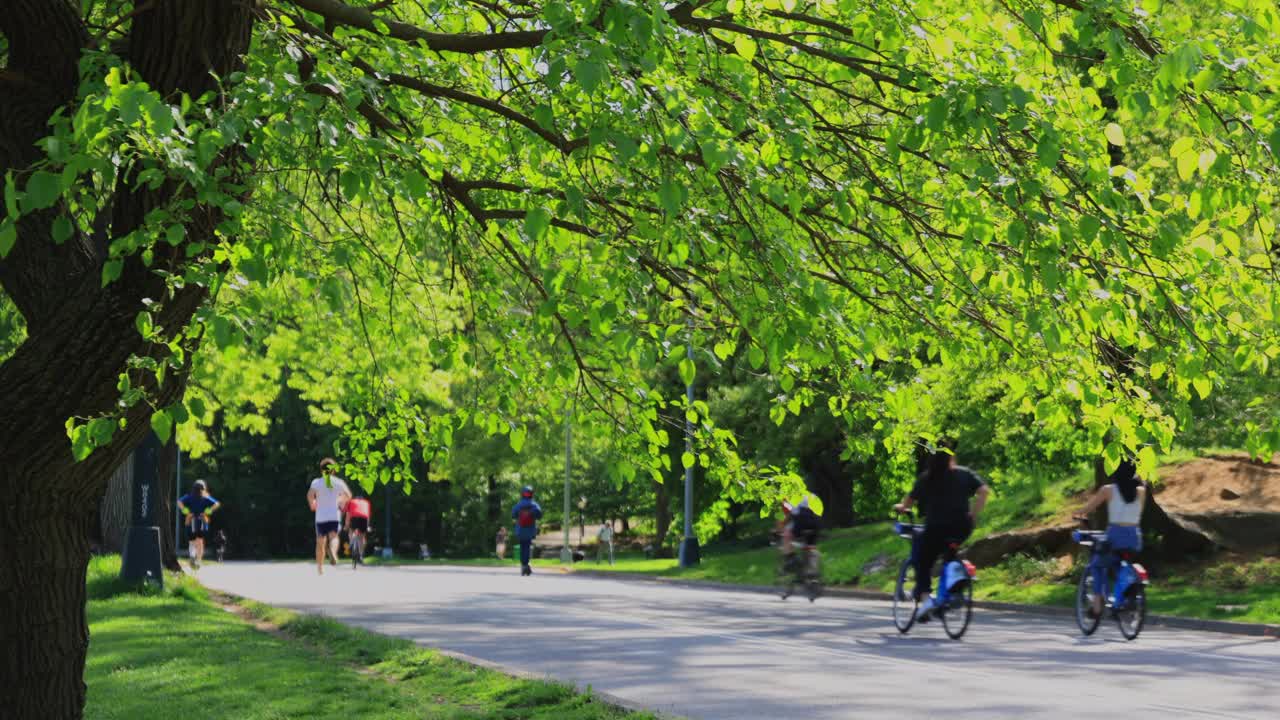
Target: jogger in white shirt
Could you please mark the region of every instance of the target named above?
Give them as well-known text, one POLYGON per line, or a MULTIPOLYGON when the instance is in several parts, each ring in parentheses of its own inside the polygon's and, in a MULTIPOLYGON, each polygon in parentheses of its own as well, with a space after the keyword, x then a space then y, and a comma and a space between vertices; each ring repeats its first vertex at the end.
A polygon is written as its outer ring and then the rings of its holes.
POLYGON ((313 480, 307 495, 309 506, 315 513, 316 537, 316 557, 318 573, 323 574, 324 557, 327 549, 336 566, 337 560, 336 544, 342 510, 351 496, 348 486, 337 474, 337 462, 331 458, 324 458, 320 464, 322 476, 313 480))

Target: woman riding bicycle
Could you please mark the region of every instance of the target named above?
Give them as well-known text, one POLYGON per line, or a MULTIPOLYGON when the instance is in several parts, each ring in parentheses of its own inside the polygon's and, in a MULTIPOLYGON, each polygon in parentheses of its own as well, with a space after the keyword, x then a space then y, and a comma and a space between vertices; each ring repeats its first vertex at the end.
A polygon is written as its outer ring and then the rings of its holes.
POLYGON ((959 544, 971 534, 988 497, 989 490, 979 477, 966 467, 955 465, 954 441, 942 440, 930 458, 927 470, 918 478, 914 487, 895 508, 899 512, 907 512, 916 504, 920 504, 925 516, 925 528, 914 551, 916 582, 914 596, 920 602, 916 617, 923 621, 934 608, 934 598, 930 595, 932 570, 937 559, 952 543, 959 544))
POLYGON ((1104 598, 1107 573, 1113 573, 1118 565, 1118 553, 1124 551, 1140 552, 1142 548, 1142 537, 1140 527, 1141 516, 1146 497, 1146 488, 1137 476, 1137 469, 1133 462, 1126 458, 1109 477, 1110 483, 1101 487, 1077 514, 1075 518, 1084 522, 1090 513, 1102 504, 1107 502, 1108 525, 1106 533, 1106 542, 1111 552, 1100 554, 1101 559, 1093 564, 1094 593, 1092 599, 1092 611, 1095 616, 1101 614, 1104 598))

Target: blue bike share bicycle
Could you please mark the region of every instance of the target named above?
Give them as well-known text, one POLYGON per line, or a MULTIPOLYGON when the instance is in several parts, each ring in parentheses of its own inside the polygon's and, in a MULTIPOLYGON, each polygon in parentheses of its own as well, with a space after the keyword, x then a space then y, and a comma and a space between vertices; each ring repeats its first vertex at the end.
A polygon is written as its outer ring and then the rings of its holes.
MULTIPOLYGON (((1091 549, 1089 563, 1081 573, 1075 603, 1077 625, 1085 636, 1091 635, 1096 631, 1103 614, 1110 613, 1116 621, 1123 636, 1128 640, 1136 640, 1145 622, 1148 573, 1142 565, 1132 561, 1133 555, 1128 551, 1113 552, 1106 539, 1106 532, 1081 529, 1073 532, 1073 541, 1091 549), (1095 569, 1101 567, 1104 580, 1101 587, 1096 587, 1095 569), (1094 612, 1094 601, 1100 594, 1103 600, 1101 612, 1094 612)), ((1088 521, 1082 518, 1076 518, 1083 523, 1088 521)))
MULTIPOLYGON (((976 580, 976 570, 973 564, 967 560, 956 558, 959 542, 947 543, 939 576, 938 588, 934 608, 929 614, 939 618, 947 635, 953 639, 960 639, 965 633, 972 619, 973 584, 976 580)), ((913 568, 919 537, 924 531, 924 525, 894 522, 894 533, 912 542, 912 552, 901 565, 894 591, 893 602, 894 623, 900 633, 906 634, 915 624, 919 601, 914 595, 913 568)))

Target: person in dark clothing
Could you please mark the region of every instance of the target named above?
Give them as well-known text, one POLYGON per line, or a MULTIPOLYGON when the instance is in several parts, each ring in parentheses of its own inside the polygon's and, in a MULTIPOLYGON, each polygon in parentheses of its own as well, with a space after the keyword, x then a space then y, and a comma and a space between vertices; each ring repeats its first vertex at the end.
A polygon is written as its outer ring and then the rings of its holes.
POLYGON ((225 552, 227 545, 227 538, 225 532, 220 529, 215 535, 213 540, 217 561, 221 564, 224 560, 225 552))
POLYGON ((191 565, 193 569, 198 569, 203 561, 205 548, 205 539, 210 535, 210 515, 221 507, 220 503, 210 495, 204 480, 196 480, 192 487, 191 492, 178 499, 178 506, 185 519, 189 534, 189 544, 191 555, 191 565))
POLYGON ((930 595, 932 570, 938 558, 952 543, 959 544, 969 537, 986 502, 990 490, 972 470, 955 464, 954 444, 944 441, 932 455, 927 469, 901 503, 894 507, 900 512, 906 512, 918 504, 925 517, 925 529, 914 549, 916 582, 915 597, 921 601, 917 616, 925 619, 933 608, 934 600, 930 595))
POLYGON ((514 507, 511 513, 511 517, 515 522, 515 533, 520 546, 521 575, 526 576, 532 574, 530 563, 532 543, 537 534, 537 522, 544 516, 541 508, 533 499, 534 492, 532 487, 526 486, 521 490, 521 499, 514 507))

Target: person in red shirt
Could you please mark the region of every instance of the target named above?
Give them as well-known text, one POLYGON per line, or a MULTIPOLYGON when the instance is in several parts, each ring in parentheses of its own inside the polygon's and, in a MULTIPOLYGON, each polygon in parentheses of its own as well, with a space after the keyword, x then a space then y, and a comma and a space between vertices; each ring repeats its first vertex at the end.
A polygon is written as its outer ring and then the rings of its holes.
POLYGON ((349 539, 353 568, 359 564, 363 564, 363 552, 368 531, 370 526, 371 506, 367 498, 358 497, 348 500, 346 507, 345 526, 349 539))

